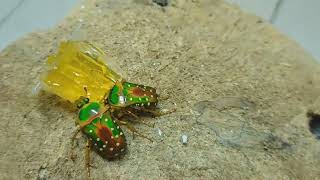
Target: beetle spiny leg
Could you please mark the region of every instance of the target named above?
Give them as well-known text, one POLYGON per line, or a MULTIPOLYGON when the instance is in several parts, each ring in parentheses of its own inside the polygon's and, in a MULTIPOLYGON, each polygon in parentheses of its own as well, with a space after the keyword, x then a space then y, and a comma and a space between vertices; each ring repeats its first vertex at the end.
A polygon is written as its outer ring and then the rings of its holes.
POLYGON ((154 128, 155 127, 155 123, 154 122, 151 124, 148 123, 140 119, 138 119, 136 120, 140 122, 139 123, 143 124, 151 128, 154 128))
POLYGON ((155 124, 156 123, 150 124, 149 124, 146 122, 142 120, 135 114, 129 110, 126 110, 127 114, 129 114, 133 116, 136 120, 137 121, 140 123, 152 128, 154 128, 155 124))
POLYGON ((85 159, 87 175, 86 175, 88 180, 90 180, 90 167, 92 167, 90 160, 91 144, 90 140, 87 140, 86 146, 85 159))
POLYGON ((129 123, 125 121, 121 120, 117 120, 117 122, 118 124, 126 126, 133 134, 133 137, 135 133, 136 134, 141 137, 147 139, 152 142, 154 141, 150 138, 144 135, 137 130, 129 123))
POLYGON ((132 116, 136 119, 139 119, 139 117, 135 114, 129 110, 126 110, 126 113, 132 116))
POLYGON ((145 109, 141 109, 141 111, 147 112, 152 114, 153 116, 157 117, 173 113, 173 112, 177 112, 176 111, 175 107, 174 109, 172 109, 167 112, 162 112, 155 110, 145 109))
POLYGON ((171 97, 169 95, 161 96, 159 94, 158 100, 160 101, 167 100, 171 97))
POLYGON ((101 104, 105 104, 106 103, 106 99, 108 95, 108 93, 105 93, 101 101, 100 102, 101 104))
POLYGON ((75 161, 76 155, 74 154, 75 142, 74 144, 77 135, 79 134, 80 130, 80 128, 77 128, 73 135, 71 139, 71 146, 70 159, 73 161, 75 161))

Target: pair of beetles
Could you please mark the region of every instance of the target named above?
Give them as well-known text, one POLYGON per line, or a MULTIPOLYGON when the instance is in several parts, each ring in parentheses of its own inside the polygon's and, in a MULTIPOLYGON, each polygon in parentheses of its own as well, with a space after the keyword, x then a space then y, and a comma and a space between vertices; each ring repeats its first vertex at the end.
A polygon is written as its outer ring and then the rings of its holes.
MULTIPOLYGON (((41 76, 42 86, 44 90, 57 95, 64 99, 69 101, 74 104, 79 108, 79 117, 76 123, 78 128, 72 138, 72 148, 74 148, 74 140, 78 133, 82 131, 87 137, 87 145, 86 162, 88 174, 90 177, 90 150, 91 148, 104 158, 108 159, 112 159, 122 156, 126 150, 126 138, 120 126, 125 126, 134 133, 145 138, 150 139, 137 131, 124 117, 131 116, 142 122, 137 116, 142 113, 150 114, 154 116, 158 116, 162 115, 156 107, 158 102, 158 95, 155 89, 151 87, 127 82, 119 75, 113 71, 105 61, 105 55, 103 51, 89 42, 83 41, 67 41, 60 44, 57 54, 49 56, 47 62, 47 69, 41 76)), ((73 150, 70 155, 73 159, 73 150)))

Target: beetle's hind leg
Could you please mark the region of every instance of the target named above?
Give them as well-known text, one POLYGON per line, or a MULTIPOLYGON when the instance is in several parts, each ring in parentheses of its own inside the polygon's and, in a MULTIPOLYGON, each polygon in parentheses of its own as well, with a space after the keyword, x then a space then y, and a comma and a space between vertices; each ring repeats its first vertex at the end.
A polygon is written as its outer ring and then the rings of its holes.
POLYGON ((167 100, 171 97, 168 95, 158 95, 158 100, 160 101, 167 100))
POLYGON ((173 113, 174 112, 176 112, 176 109, 169 110, 166 112, 162 112, 157 110, 145 109, 141 109, 141 111, 149 113, 153 116, 156 117, 162 116, 173 113))
POLYGON ((155 124, 156 123, 152 123, 152 124, 146 122, 142 120, 135 114, 129 110, 126 110, 126 114, 128 114, 134 117, 136 121, 138 121, 140 123, 152 128, 154 128, 155 124))
POLYGON ((154 141, 150 138, 144 135, 137 130, 135 129, 137 128, 133 127, 133 125, 126 121, 120 120, 116 120, 119 125, 122 125, 127 127, 133 134, 133 136, 136 134, 141 137, 147 139, 152 142, 154 141))
MULTIPOLYGON (((176 109, 174 108, 166 112, 162 112, 155 110, 147 109, 143 109, 141 110, 149 113, 150 113, 154 116, 157 117, 165 115, 170 114, 176 111, 176 109)), ((168 95, 159 95, 158 100, 161 101, 167 100, 171 97, 168 95)))

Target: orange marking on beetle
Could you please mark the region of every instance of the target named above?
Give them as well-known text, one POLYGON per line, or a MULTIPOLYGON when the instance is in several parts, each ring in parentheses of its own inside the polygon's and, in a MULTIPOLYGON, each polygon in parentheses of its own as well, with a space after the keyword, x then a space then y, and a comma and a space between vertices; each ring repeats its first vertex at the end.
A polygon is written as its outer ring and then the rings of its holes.
POLYGON ((135 96, 143 96, 145 93, 146 92, 142 89, 138 87, 137 87, 132 90, 132 91, 135 96))

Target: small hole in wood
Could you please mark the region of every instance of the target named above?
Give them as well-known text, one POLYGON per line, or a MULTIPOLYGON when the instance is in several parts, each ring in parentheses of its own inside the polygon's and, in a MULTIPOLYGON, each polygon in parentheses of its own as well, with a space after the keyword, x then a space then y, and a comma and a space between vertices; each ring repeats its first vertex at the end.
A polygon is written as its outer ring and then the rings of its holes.
POLYGON ((313 112, 309 111, 307 114, 307 115, 309 119, 309 129, 312 134, 316 137, 316 139, 320 140, 320 114, 317 114, 313 112))

